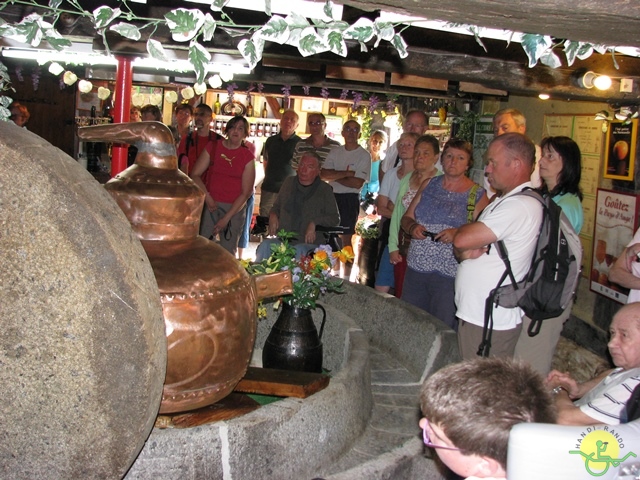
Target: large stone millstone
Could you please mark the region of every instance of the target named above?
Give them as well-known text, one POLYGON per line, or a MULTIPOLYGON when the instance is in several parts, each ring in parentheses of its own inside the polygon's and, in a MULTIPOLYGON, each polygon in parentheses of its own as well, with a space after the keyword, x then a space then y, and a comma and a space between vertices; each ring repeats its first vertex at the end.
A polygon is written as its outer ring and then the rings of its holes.
POLYGON ((135 459, 152 429, 160 403, 166 365, 166 338, 158 288, 150 264, 126 217, 108 194, 77 162, 39 137, 12 124, 0 122, 0 478, 29 478, 101 479, 122 477, 135 459))

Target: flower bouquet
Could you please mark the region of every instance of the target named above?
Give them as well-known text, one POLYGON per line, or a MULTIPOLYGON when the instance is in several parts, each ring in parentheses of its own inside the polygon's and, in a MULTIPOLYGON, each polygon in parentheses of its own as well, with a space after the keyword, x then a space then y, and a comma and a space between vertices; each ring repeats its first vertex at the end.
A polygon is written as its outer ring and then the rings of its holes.
MULTIPOLYGON (((258 263, 244 263, 245 267, 250 274, 274 273, 279 271, 288 270, 292 272, 293 293, 280 298, 273 308, 278 309, 281 300, 294 307, 315 309, 319 296, 327 292, 343 292, 343 280, 332 275, 332 269, 340 262, 345 263, 353 260, 354 255, 352 249, 349 245, 338 252, 332 252, 331 246, 325 245, 318 246, 314 251, 298 260, 296 258, 296 251, 288 242, 298 234, 281 230, 277 235, 282 243, 271 245, 272 252, 270 257, 258 263)), ((259 317, 263 318, 266 314, 266 310, 259 310, 259 317)))

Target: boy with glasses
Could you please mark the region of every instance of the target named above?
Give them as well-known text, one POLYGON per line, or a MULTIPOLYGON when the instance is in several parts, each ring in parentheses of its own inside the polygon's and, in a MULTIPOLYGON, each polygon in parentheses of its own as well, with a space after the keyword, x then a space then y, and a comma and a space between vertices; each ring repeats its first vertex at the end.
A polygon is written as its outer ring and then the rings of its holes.
POLYGON ((457 474, 468 479, 506 479, 507 451, 510 430, 514 425, 525 422, 546 423, 555 423, 556 414, 551 395, 542 377, 526 363, 512 359, 491 357, 475 359, 448 366, 440 370, 426 380, 421 390, 421 409, 424 416, 420 421, 425 445, 436 450, 441 461, 457 474))

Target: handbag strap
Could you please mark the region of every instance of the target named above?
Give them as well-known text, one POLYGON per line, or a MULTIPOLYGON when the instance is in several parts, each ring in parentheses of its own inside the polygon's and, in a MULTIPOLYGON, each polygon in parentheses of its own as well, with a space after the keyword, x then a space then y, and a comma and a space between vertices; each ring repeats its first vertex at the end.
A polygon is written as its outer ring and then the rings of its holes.
POLYGON ((474 184, 470 190, 469 195, 467 201, 467 223, 471 223, 473 220, 473 214, 475 210, 476 198, 477 192, 479 188, 479 184, 474 184))

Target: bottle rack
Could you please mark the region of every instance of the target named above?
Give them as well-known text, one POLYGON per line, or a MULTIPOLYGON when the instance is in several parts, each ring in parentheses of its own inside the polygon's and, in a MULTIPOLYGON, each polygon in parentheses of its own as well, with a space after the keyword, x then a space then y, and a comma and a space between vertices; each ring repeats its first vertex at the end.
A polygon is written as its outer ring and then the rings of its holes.
MULTIPOLYGON (((250 126, 249 137, 268 137, 277 134, 279 129, 280 119, 271 118, 246 117, 250 126)), ((227 121, 234 117, 231 116, 221 115, 217 115, 213 122, 214 129, 218 134, 222 134, 227 121)))

